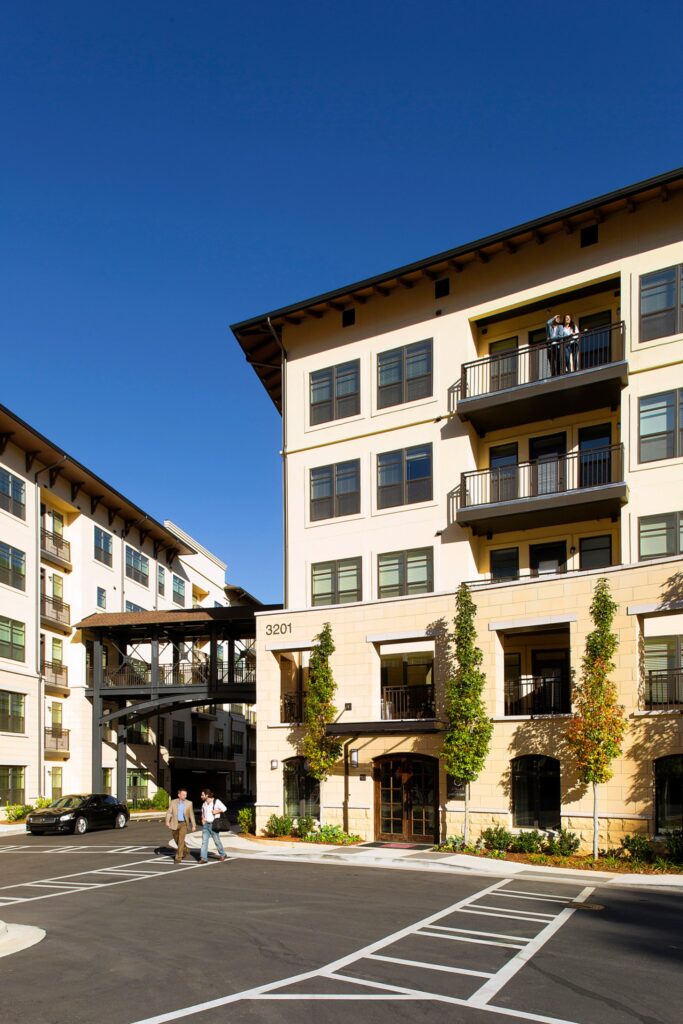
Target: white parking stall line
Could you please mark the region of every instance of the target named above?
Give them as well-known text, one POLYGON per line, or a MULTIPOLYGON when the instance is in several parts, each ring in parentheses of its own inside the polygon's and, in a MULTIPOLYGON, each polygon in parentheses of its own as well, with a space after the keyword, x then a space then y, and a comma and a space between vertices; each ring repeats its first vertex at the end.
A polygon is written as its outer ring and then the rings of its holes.
POLYGON ((446 926, 432 925, 430 929, 439 931, 456 933, 502 939, 509 939, 518 943, 531 941, 527 938, 522 936, 476 930, 446 926))
POLYGON ((452 973, 475 977, 488 978, 493 976, 492 972, 487 972, 464 968, 402 958, 378 954, 369 954, 365 959, 373 960, 392 963, 402 966, 412 966, 427 970, 439 971, 447 973, 452 973))
POLYGON ((470 936, 456 935, 434 932, 425 930, 421 930, 415 933, 416 935, 435 939, 439 939, 481 945, 511 948, 519 950, 524 947, 518 942, 514 943, 488 939, 478 939, 470 936))
POLYGON ((545 924, 548 919, 543 917, 520 916, 515 913, 506 912, 502 910, 498 913, 486 910, 464 908, 458 913, 469 914, 476 916, 499 918, 530 923, 545 924))
POLYGON ((501 892, 497 895, 501 897, 538 902, 551 902, 549 903, 561 902, 568 903, 568 900, 557 897, 536 896, 509 891, 511 892, 501 892))
POLYGON ((505 913, 513 912, 522 919, 529 917, 536 919, 544 920, 548 921, 554 919, 555 915, 534 911, 527 911, 517 908, 510 908, 510 912, 506 907, 484 904, 476 904, 471 908, 475 910, 478 908, 485 910, 494 911, 505 913))
POLYGON ((532 897, 536 900, 550 902, 569 903, 573 901, 565 896, 556 895, 545 893, 534 894, 532 891, 507 889, 499 891, 499 895, 508 896, 525 896, 532 897))

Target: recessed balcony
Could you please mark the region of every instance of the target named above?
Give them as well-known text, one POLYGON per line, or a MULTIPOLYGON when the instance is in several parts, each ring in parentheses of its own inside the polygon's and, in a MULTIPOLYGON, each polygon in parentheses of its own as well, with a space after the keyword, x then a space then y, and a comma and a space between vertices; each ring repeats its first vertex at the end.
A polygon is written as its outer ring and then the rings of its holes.
POLYGON ((71 571, 72 567, 71 560, 71 552, 70 543, 60 534, 51 532, 43 528, 41 530, 41 541, 40 546, 42 559, 67 571, 71 571))
POLYGON ((529 716, 534 717, 571 713, 570 679, 542 675, 540 676, 521 676, 505 681, 505 717, 529 716))
POLYGON ((576 336, 553 342, 536 344, 515 348, 463 364, 456 410, 462 420, 470 421, 481 436, 490 431, 606 407, 616 407, 628 379, 628 364, 624 357, 624 321, 581 332, 576 336))
POLYGON ((616 445, 556 455, 531 462, 463 473, 456 498, 457 503, 455 518, 459 525, 470 527, 475 534, 490 534, 518 529, 528 529, 591 519, 616 518, 628 498, 628 487, 624 480, 624 460, 623 445, 616 445))
POLYGON ((68 668, 60 662, 51 661, 53 662, 42 662, 41 667, 46 694, 65 696, 69 694, 68 673, 68 668))
POLYGON ((649 711, 675 711, 683 714, 683 669, 675 669, 674 670, 654 671, 647 672, 644 687, 645 709, 649 711))
POLYGON ((435 701, 433 685, 423 684, 422 685, 386 686, 382 688, 381 701, 381 717, 383 721, 412 720, 435 719, 435 701))

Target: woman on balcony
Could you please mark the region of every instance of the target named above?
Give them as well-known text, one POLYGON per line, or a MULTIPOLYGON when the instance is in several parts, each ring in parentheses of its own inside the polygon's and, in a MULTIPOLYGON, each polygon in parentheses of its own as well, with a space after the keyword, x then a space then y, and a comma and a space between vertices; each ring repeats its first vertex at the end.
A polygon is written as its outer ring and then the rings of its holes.
POLYGON ((564 342, 564 350, 565 372, 575 372, 578 368, 578 357, 579 351, 578 332, 578 328, 571 314, 566 313, 563 318, 562 327, 564 342))
POLYGON ((558 376, 562 371, 562 341, 564 337, 564 328, 563 319, 560 314, 554 314, 547 322, 546 328, 547 332, 547 344, 551 376, 558 376))

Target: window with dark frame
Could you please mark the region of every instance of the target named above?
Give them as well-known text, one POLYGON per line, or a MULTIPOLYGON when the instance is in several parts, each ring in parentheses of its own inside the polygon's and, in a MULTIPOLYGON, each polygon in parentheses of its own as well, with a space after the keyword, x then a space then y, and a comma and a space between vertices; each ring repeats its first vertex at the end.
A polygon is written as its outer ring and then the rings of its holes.
POLYGON ((669 459, 683 456, 683 389, 642 397, 639 401, 639 462, 643 463, 669 459))
POLYGON ((513 759, 511 766, 513 826, 547 829, 559 829, 561 822, 560 763, 555 758, 536 755, 527 755, 513 759))
POLYGON ((157 570, 157 587, 159 596, 165 596, 165 571, 164 566, 158 565, 157 570))
POLYGON ((641 343, 677 334, 683 332, 683 266, 678 265, 640 276, 640 328, 639 339, 641 343))
POLYGON ((360 512, 360 459, 315 468, 310 470, 310 520, 314 522, 332 518, 356 514, 360 512))
POLYGON ((0 541, 0 582, 20 591, 26 591, 26 557, 24 552, 0 541))
POLYGON ((360 361, 358 359, 311 373, 309 379, 310 424, 315 425, 356 415, 360 412, 360 361))
POLYGON ((294 757, 283 761, 283 801, 285 814, 296 818, 302 816, 310 816, 316 819, 320 819, 320 782, 307 772, 304 757, 294 757))
POLYGON ((173 577, 173 602, 178 605, 184 607, 185 605, 185 582, 179 577, 174 574, 173 577))
POLYGON ((433 395, 433 347, 432 338, 378 354, 378 383, 377 404, 379 410, 433 395))
POLYGON ((519 578, 519 548, 509 548, 507 549, 495 550, 490 552, 490 573, 493 581, 497 581, 514 580, 519 578))
POLYGON ((21 662, 25 662, 25 639, 26 629, 24 623, 4 616, 0 616, 0 658, 21 662))
POLYGON ((5 806, 15 804, 23 805, 25 802, 25 766, 6 766, 0 765, 0 804, 5 806))
POLYGON ((656 825, 656 830, 658 834, 672 830, 679 830, 683 828, 683 755, 673 754, 654 760, 656 825))
POLYGON ((579 543, 579 568, 583 570, 596 569, 608 567, 612 565, 612 539, 610 535, 601 535, 599 536, 580 538, 579 543))
POLYGON ((97 607, 102 610, 106 610, 106 592, 105 588, 97 587, 97 607))
POLYGON ((646 560, 677 555, 683 553, 683 512, 679 511, 644 517, 640 517, 638 521, 639 539, 639 560, 646 560))
POLYGON ((99 527, 94 526, 94 558, 107 566, 111 567, 113 559, 113 540, 112 535, 99 527))
POLYGON ((387 553, 378 555, 378 595, 380 599, 433 592, 433 550, 429 548, 408 550, 387 553))
POLYGON ((377 508, 382 509, 432 500, 432 443, 377 455, 377 508))
POLYGON ((19 733, 24 733, 25 727, 25 695, 21 693, 6 691, 0 691, 0 732, 19 733))
POLYGON ((0 508, 21 519, 26 519, 25 488, 24 481, 0 466, 0 508))
POLYGON ((362 601, 362 558, 353 558, 312 564, 311 573, 312 606, 333 605, 362 601))
POLYGON ((129 546, 126 546, 126 576, 147 587, 149 582, 149 559, 141 553, 129 546))

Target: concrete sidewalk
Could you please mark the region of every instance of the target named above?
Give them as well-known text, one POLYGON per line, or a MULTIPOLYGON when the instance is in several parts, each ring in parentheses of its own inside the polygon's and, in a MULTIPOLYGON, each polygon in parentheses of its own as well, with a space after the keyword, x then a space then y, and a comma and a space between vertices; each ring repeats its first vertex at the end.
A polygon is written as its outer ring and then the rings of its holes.
MULTIPOLYGON (((440 853, 430 850, 417 851, 409 849, 383 848, 363 844, 349 847, 246 839, 234 832, 221 834, 222 842, 231 855, 271 860, 308 861, 314 863, 328 863, 428 871, 450 874, 477 874, 495 878, 520 876, 524 878, 557 882, 633 887, 643 886, 659 888, 663 887, 683 889, 683 874, 627 874, 595 870, 583 872, 568 868, 535 865, 468 855, 440 853)), ((188 844, 191 849, 200 845, 200 832, 188 837, 188 844)))

